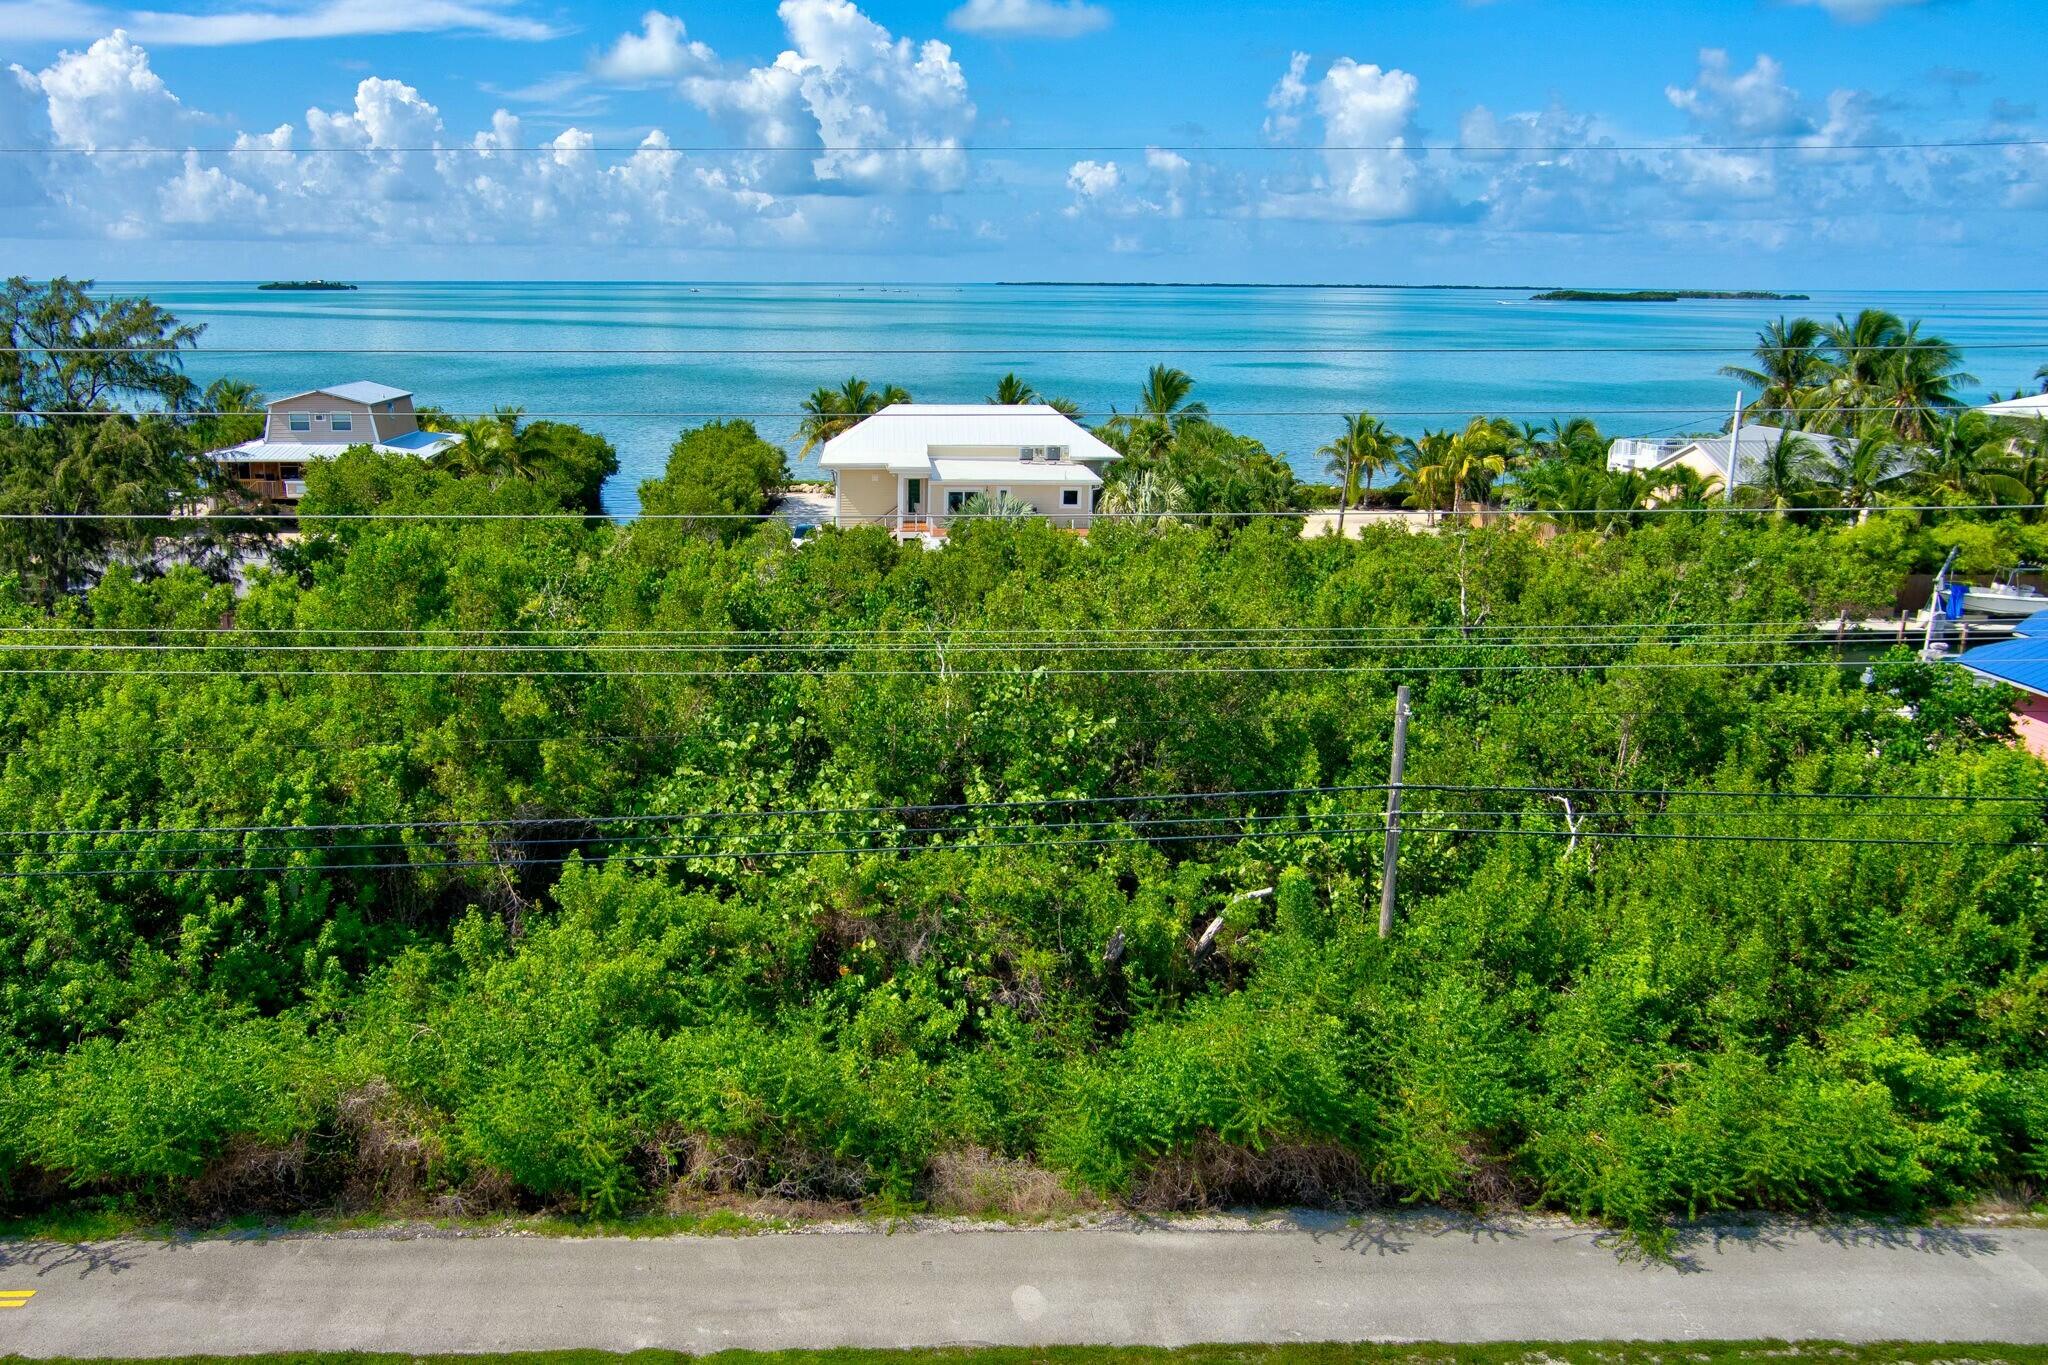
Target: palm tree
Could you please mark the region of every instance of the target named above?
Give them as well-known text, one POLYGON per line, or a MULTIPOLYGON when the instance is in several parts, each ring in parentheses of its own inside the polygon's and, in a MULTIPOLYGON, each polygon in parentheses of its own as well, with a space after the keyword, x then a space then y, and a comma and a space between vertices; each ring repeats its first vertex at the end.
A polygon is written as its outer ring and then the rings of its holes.
POLYGON ((1553 417, 1549 434, 1541 443, 1541 447, 1554 457, 1604 466, 1607 448, 1610 443, 1591 418, 1580 416, 1561 421, 1553 417))
POLYGON ((1186 493, 1179 483, 1155 470, 1144 470, 1127 480, 1119 480, 1104 490, 1101 510, 1117 517, 1138 520, 1150 519, 1159 527, 1177 522, 1175 514, 1186 507, 1186 493))
POLYGON ((1016 406, 1043 404, 1070 418, 1078 417, 1081 412, 1079 405, 1068 398, 1046 398, 1013 371, 1005 374, 999 381, 995 391, 983 401, 993 405, 1016 406))
POLYGON ((2005 444, 1982 414, 1968 410, 1944 414, 1936 421, 1920 463, 1920 474, 1933 495, 1940 501, 1961 504, 1988 503, 2024 503, 2032 499, 2032 490, 2011 470, 2005 444))
POLYGON ((1013 371, 1005 374, 999 381, 994 392, 986 398, 985 402, 995 405, 1016 406, 1028 405, 1037 401, 1036 391, 1013 371))
POLYGON ((824 387, 815 390, 801 405, 804 413, 797 432, 804 439, 799 452, 800 457, 885 407, 911 401, 910 393, 894 384, 876 390, 860 377, 850 377, 836 390, 824 387))
POLYGON ((1389 467, 1397 455, 1398 439, 1378 420, 1363 412, 1346 417, 1346 429, 1337 438, 1321 447, 1318 453, 1327 457, 1326 470, 1339 484, 1341 499, 1336 531, 1340 539, 1344 534, 1346 516, 1353 499, 1362 493, 1361 485, 1369 487, 1372 479, 1389 467))
POLYGON ((1820 456, 1819 447, 1809 438, 1791 431, 1783 431, 1766 448, 1761 458, 1739 474, 1741 481, 1738 493, 1746 503, 1771 510, 1775 516, 1782 517, 1790 510, 1805 505, 1814 485, 1809 472, 1820 456))
POLYGON ((1879 389, 1881 376, 1905 327, 1897 316, 1885 310, 1866 308, 1851 319, 1838 314, 1834 322, 1821 326, 1829 356, 1826 382, 1817 397, 1818 415, 1839 428, 1860 426, 1858 409, 1869 405, 1870 396, 1879 389))
POLYGON ((499 406, 489 415, 455 422, 455 429, 464 439, 437 456, 437 464, 450 472, 469 477, 530 477, 533 471, 524 455, 520 438, 523 409, 516 406, 499 406))
POLYGON ((1884 408, 1894 434, 1905 440, 1924 440, 1940 413, 1961 406, 1954 386, 1976 382, 1976 377, 1961 370, 1961 350, 1939 337, 1921 337, 1917 320, 1898 334, 1890 352, 1880 364, 1875 385, 1864 393, 1867 406, 1884 408))
POLYGON ((225 377, 213 381, 203 392, 198 406, 206 413, 192 422, 195 439, 202 449, 211 450, 254 438, 262 433, 261 417, 265 408, 265 396, 251 384, 240 380, 225 377))
POLYGON ((1825 335, 1820 324, 1805 316, 1788 321, 1781 317, 1758 332, 1757 344, 1752 351, 1753 366, 1729 365, 1720 368, 1719 373, 1761 391, 1754 407, 1764 416, 1774 417, 1781 426, 1795 425, 1798 414, 1811 399, 1812 391, 1826 380, 1830 366, 1820 347, 1825 335))
POLYGON ((1855 440, 1837 442, 1810 460, 1806 472, 1813 482, 1833 493, 1841 506, 1859 509, 1858 525, 1867 519, 1869 509, 1885 486, 1900 481, 1912 473, 1915 465, 1909 452, 1899 444, 1890 429, 1880 422, 1867 422, 1855 440))
POLYGON ((1156 363, 1150 370, 1140 395, 1137 413, 1142 417, 1159 421, 1176 430, 1186 424, 1206 422, 1207 418, 1206 403, 1189 400, 1195 381, 1184 371, 1156 363))
POLYGON ((1686 508, 1702 508, 1721 503, 1724 480, 1720 474, 1703 475, 1690 467, 1678 465, 1658 473, 1658 486, 1652 490, 1651 500, 1656 506, 1686 508))
POLYGON ((1635 473, 1610 473, 1598 465, 1572 460, 1549 460, 1533 468, 1518 483, 1521 503, 1538 514, 1536 519, 1570 530, 1609 530, 1627 522, 1628 514, 1648 504, 1651 493, 1647 480, 1635 473))
POLYGON ((1207 422, 1207 405, 1189 398, 1195 381, 1183 371, 1157 363, 1149 370, 1134 413, 1114 413, 1102 429, 1124 455, 1151 460, 1163 456, 1182 432, 1207 422))
POLYGON ((1451 493, 1451 509, 1454 516, 1463 511, 1466 494, 1477 489, 1482 501, 1493 480, 1507 473, 1514 436, 1513 428, 1501 420, 1475 416, 1462 432, 1450 437, 1448 444, 1441 446, 1437 459, 1442 471, 1436 476, 1451 493))
POLYGON ((1436 512, 1448 503, 1455 503, 1456 493, 1450 482, 1448 470, 1456 434, 1446 430, 1426 430, 1420 438, 1403 438, 1395 466, 1410 490, 1406 505, 1436 512))
POLYGON ((999 492, 994 496, 978 493, 963 500, 958 514, 972 520, 1007 520, 1028 517, 1035 513, 1030 504, 1005 492, 999 492))
POLYGON ((2034 378, 2038 384, 2039 392, 2048 396, 2048 362, 2038 367, 2034 374, 2034 378))
POLYGON ((2009 445, 2013 460, 2010 473, 2028 487, 2031 493, 2030 501, 2041 502, 2044 494, 2048 494, 2048 418, 2038 418, 2027 423, 2026 435, 2012 439, 2009 445))
POLYGON ((204 408, 210 413, 229 416, 253 414, 263 411, 265 404, 264 396, 253 384, 237 379, 223 377, 214 381, 204 390, 202 401, 204 408))

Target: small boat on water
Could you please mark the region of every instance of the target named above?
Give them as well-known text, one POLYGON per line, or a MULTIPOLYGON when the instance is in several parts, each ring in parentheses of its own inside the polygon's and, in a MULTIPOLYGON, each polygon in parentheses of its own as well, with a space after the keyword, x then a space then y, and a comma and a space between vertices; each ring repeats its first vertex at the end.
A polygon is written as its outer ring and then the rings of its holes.
POLYGON ((2048 596, 2039 589, 2018 583, 2018 576, 2033 566, 2020 566, 1987 586, 1969 585, 1964 594, 1964 610, 1997 616, 2029 616, 2048 608, 2048 596))

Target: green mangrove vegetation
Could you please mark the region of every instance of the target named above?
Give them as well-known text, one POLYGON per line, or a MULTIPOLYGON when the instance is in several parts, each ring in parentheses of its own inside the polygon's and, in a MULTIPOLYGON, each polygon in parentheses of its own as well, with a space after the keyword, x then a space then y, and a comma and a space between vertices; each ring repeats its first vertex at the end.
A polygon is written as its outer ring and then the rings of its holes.
MULTIPOLYGON (((9 508, 105 512, 84 522, 0 522, 0 1201, 12 1215, 115 1208, 197 1219, 253 1211, 620 1215, 782 1202, 1023 1214, 1070 1207, 1422 1201, 1563 1209, 1657 1237, 1669 1218, 1726 1209, 1913 1214, 1988 1196, 2034 1201, 2048 1175, 2048 768, 2011 742, 2010 696, 1903 653, 1839 660, 1816 620, 1893 609, 1902 577, 1955 547, 1986 569, 2048 554, 2048 526, 2018 513, 1565 518, 1304 538, 1298 516, 1186 518, 1175 502, 1235 512, 1306 505, 1284 461, 1205 416, 1186 376, 1155 370, 1135 411, 1103 428, 1130 456, 1109 492, 1144 513, 1076 536, 1024 517, 963 523, 939 552, 856 528, 792 544, 786 528, 700 519, 771 498, 785 466, 744 422, 687 431, 641 501, 677 515, 622 525, 590 513, 610 451, 595 435, 500 414, 498 436, 441 465, 356 448, 310 467, 294 534, 267 538, 168 513, 218 489, 181 371, 175 319, 75 298, 63 330, 115 328, 162 344, 58 371, 31 345, 8 376, 0 481, 9 508), (1392 710, 1398 685, 1413 693, 1396 932, 1376 935, 1392 710)), ((1490 456, 1468 445, 1448 497, 1473 499, 1490 456)), ((821 426, 873 401, 844 388, 818 403, 821 426)), ((1360 460, 1405 458, 1367 428, 1346 437, 1360 460)), ((1593 437, 1571 425, 1537 438, 1567 452, 1593 437)))

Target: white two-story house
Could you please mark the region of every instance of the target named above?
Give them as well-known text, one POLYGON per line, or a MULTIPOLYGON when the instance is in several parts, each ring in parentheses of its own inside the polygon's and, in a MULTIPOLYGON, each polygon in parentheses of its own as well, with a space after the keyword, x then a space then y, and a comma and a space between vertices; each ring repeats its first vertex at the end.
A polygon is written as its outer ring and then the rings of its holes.
POLYGON ((277 501, 292 503, 303 495, 305 465, 355 445, 367 445, 383 453, 433 456, 464 440, 459 434, 421 430, 410 391, 364 380, 286 396, 268 404, 264 435, 254 440, 212 452, 210 457, 226 468, 246 489, 277 501))
POLYGON ((1075 421, 1047 405, 984 405, 896 404, 883 409, 826 442, 820 463, 834 479, 836 523, 842 526, 883 524, 904 535, 942 532, 974 496, 1020 502, 1058 526, 1086 529, 1095 513, 1104 465, 1121 456, 1075 421))

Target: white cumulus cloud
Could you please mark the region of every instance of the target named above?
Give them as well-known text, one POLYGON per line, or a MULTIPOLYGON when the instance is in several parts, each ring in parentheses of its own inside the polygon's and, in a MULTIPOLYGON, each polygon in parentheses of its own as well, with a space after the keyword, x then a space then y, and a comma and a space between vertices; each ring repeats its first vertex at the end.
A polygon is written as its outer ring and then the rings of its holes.
MULTIPOLYGON (((189 112, 151 68, 147 52, 119 28, 81 52, 62 51, 50 66, 30 78, 47 100, 46 117, 57 145, 96 149, 143 146, 181 135, 190 121, 189 112)), ((17 79, 27 74, 16 66, 17 79)))
MULTIPOLYGON (((944 41, 896 38, 848 0, 783 0, 777 11, 792 44, 769 65, 727 75, 690 77, 683 82, 684 95, 708 113, 727 120, 748 145, 811 150, 808 169, 817 187, 854 193, 923 188, 943 191, 960 187, 968 166, 962 147, 976 115, 964 73, 944 41)), ((806 160, 788 153, 765 153, 753 171, 765 182, 788 190, 796 183, 789 162, 806 160)))
POLYGON ((948 16, 947 25, 959 31, 986 36, 1068 39, 1103 30, 1111 24, 1113 18, 1107 8, 1082 0, 969 0, 948 16))
POLYGON ((1753 138, 1785 136, 1809 132, 1812 125, 1802 109, 1799 93, 1786 82, 1781 64, 1767 54, 1758 54, 1748 71, 1734 72, 1727 51, 1712 48, 1700 51, 1698 73, 1692 86, 1667 85, 1666 97, 1673 106, 1687 114, 1696 127, 1707 133, 1753 138))
POLYGON ((610 48, 592 63, 591 73, 602 79, 621 84, 636 84, 679 79, 685 75, 714 67, 717 57, 706 44, 688 39, 683 20, 652 9, 643 15, 641 31, 621 34, 610 48))
POLYGON ((1290 138, 1300 129, 1302 111, 1309 99, 1309 89, 1305 78, 1310 58, 1309 53, 1298 51, 1291 54, 1289 66, 1268 94, 1265 105, 1268 112, 1261 129, 1267 138, 1278 141, 1290 138))
POLYGON ((1268 129, 1296 130, 1303 116, 1297 112, 1311 102, 1321 125, 1321 173, 1306 185, 1271 187, 1263 212, 1276 217, 1336 217, 1369 220, 1391 220, 1414 216, 1425 200, 1423 171, 1408 147, 1410 125, 1418 108, 1420 83, 1411 73, 1340 56, 1312 84, 1305 79, 1307 68, 1298 53, 1268 99, 1268 129))
POLYGON ((1070 167, 1066 179, 1068 187, 1078 196, 1085 198, 1096 198, 1115 190, 1122 182, 1122 175, 1116 161, 1099 162, 1092 159, 1077 161, 1070 167))

